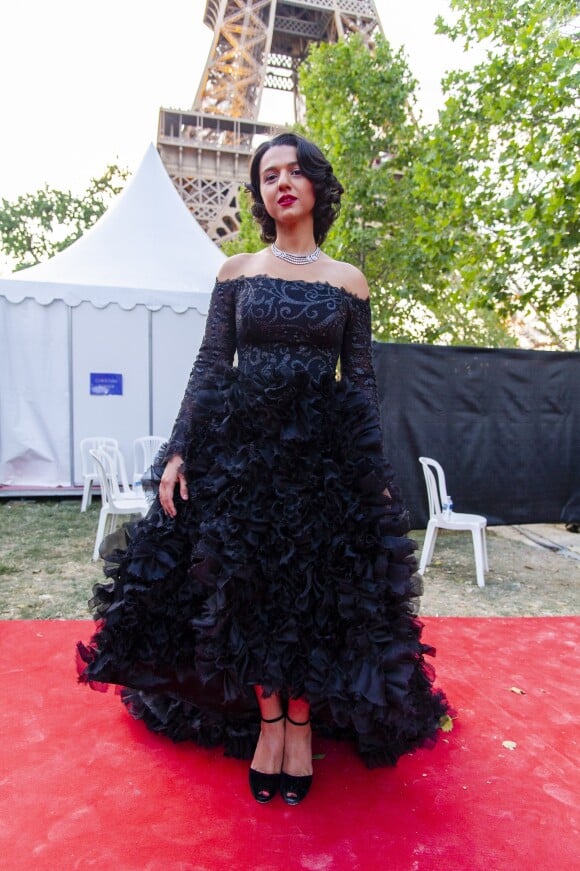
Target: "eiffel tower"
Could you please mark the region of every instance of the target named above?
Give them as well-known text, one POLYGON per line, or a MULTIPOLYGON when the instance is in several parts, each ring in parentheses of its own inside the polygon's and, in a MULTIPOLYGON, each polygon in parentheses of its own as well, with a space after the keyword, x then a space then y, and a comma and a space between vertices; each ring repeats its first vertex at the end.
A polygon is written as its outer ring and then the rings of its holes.
POLYGON ((333 42, 357 32, 369 46, 381 27, 374 0, 206 0, 204 22, 214 33, 212 45, 192 108, 189 112, 160 108, 157 146, 162 160, 182 199, 211 238, 219 244, 235 236, 239 228, 237 197, 240 186, 247 180, 249 157, 258 143, 278 132, 280 127, 257 120, 264 89, 273 89, 294 94, 294 116, 300 117, 297 88, 297 70, 311 42, 333 42))

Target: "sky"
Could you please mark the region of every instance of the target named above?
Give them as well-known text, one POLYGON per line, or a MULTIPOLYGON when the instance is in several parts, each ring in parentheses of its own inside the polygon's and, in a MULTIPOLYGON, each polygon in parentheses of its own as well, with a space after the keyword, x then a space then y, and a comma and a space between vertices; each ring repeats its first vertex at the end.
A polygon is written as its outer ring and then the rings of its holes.
MULTIPOLYGON (((202 23, 206 0, 165 0, 161 3, 150 0, 6 0, 0 4, 0 198, 12 199, 45 186, 82 193, 91 178, 100 176, 111 162, 135 171, 150 142, 156 143, 159 107, 190 109, 211 45, 212 32, 202 23)), ((411 70, 420 83, 420 105, 425 121, 434 121, 443 101, 439 85, 443 72, 466 63, 460 48, 434 32, 434 21, 438 13, 449 18, 449 0, 375 0, 385 34, 395 49, 404 46, 411 70)), ((263 99, 261 120, 282 123, 293 119, 273 116, 274 101, 263 99)))

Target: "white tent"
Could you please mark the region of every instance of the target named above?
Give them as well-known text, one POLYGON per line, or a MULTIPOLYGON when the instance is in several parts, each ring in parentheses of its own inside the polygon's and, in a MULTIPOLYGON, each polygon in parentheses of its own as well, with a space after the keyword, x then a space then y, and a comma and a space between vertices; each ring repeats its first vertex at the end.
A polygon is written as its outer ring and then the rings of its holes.
POLYGON ((0 281, 0 487, 49 489, 81 485, 79 443, 84 436, 116 436, 129 463, 133 438, 149 434, 169 435, 203 333, 211 291, 224 256, 195 221, 176 192, 152 144, 135 174, 108 212, 79 240, 52 259, 0 281))

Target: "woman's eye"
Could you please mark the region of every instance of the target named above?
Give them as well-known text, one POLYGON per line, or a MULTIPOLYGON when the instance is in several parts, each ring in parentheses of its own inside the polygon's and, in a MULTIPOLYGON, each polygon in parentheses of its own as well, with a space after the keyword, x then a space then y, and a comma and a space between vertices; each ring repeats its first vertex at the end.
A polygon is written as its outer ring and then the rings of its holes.
POLYGON ((299 168, 294 168, 296 169, 292 170, 292 175, 301 175, 302 173, 301 169, 299 168))
POLYGON ((273 173, 272 173, 265 176, 264 180, 266 183, 271 182, 276 180, 276 175, 273 173))

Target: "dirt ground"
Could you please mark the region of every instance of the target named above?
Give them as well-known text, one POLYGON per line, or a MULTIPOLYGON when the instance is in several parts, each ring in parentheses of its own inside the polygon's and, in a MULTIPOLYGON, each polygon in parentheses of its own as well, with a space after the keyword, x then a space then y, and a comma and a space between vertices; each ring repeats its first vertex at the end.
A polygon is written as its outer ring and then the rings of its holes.
MULTIPOLYGON (((455 616, 541 616, 574 615, 579 613, 580 567, 580 535, 565 530, 564 525, 538 525, 517 527, 492 527, 487 530, 488 559, 490 568, 484 588, 479 588, 476 582, 473 550, 470 533, 440 531, 434 550, 433 561, 424 576, 424 592, 420 605, 420 615, 455 616)), ((424 530, 412 534, 420 548, 424 537, 424 530)))

